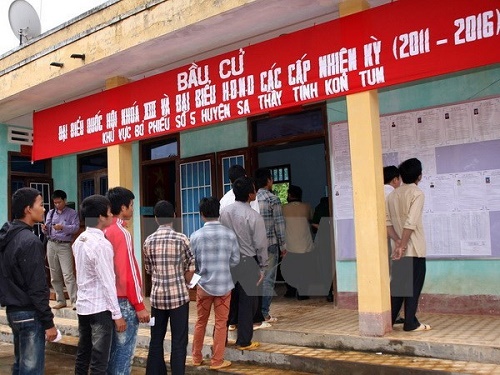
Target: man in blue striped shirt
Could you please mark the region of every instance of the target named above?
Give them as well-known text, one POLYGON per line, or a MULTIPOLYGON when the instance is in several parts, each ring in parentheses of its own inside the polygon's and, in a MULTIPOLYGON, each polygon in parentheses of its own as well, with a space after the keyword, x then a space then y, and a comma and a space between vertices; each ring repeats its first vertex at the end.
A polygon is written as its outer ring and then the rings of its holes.
POLYGON ((210 369, 218 369, 230 366, 231 362, 224 359, 225 345, 227 334, 227 325, 231 296, 231 291, 234 287, 230 268, 236 266, 240 260, 239 244, 235 233, 218 221, 220 204, 217 198, 211 197, 201 199, 199 207, 204 226, 192 234, 190 241, 192 251, 195 258, 196 272, 200 277, 197 290, 197 306, 198 318, 195 327, 192 352, 193 364, 197 366, 203 363, 202 351, 204 336, 212 305, 214 306, 215 318, 215 327, 213 335, 213 348, 210 369))

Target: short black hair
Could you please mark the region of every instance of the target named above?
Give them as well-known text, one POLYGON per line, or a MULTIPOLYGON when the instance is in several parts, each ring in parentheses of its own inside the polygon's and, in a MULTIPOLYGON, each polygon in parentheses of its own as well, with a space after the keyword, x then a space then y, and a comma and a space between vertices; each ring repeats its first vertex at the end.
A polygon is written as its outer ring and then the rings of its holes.
POLYGON ((122 204, 128 208, 135 197, 132 191, 126 188, 118 186, 120 187, 115 187, 108 190, 106 196, 109 200, 111 204, 111 211, 113 215, 118 215, 121 211, 122 204))
POLYGON ((399 169, 400 173, 402 179, 405 184, 409 184, 417 182, 419 177, 422 173, 422 165, 420 161, 416 158, 413 158, 406 160, 399 165, 399 169))
POLYGON ((27 187, 23 187, 14 192, 12 196, 11 203, 11 211, 13 219, 22 219, 26 216, 24 211, 26 207, 33 207, 34 204, 38 196, 41 195, 41 192, 35 189, 27 187))
POLYGON ((400 177, 400 173, 398 168, 396 166, 392 165, 391 166, 387 166, 383 168, 384 182, 384 184, 389 184, 394 178, 398 178, 400 177))
POLYGON ((246 176, 246 172, 244 168, 240 165, 236 164, 237 165, 232 165, 228 170, 228 177, 231 183, 234 183, 237 179, 241 177, 246 176))
POLYGON ((56 190, 52 193, 51 197, 52 199, 56 199, 59 198, 63 200, 65 200, 67 199, 67 195, 65 191, 61 190, 56 190))
POLYGON ((199 210, 202 215, 207 218, 219 218, 220 204, 219 200, 215 197, 211 196, 212 197, 206 197, 202 198, 199 204, 199 210))
POLYGON ((154 214, 160 224, 169 223, 173 222, 173 219, 175 215, 175 211, 173 205, 168 201, 164 200, 160 200, 155 204, 154 209, 154 214))
POLYGON ((256 170, 255 175, 255 184, 257 189, 263 188, 267 185, 268 179, 272 179, 271 169, 267 168, 260 168, 256 170))
POLYGON ((303 194, 302 190, 299 186, 295 185, 290 185, 288 189, 288 194, 292 197, 300 201, 302 200, 302 194, 303 194))
POLYGON ((99 217, 102 216, 107 217, 108 213, 108 210, 111 206, 109 199, 102 195, 96 195, 87 196, 82 202, 80 206, 80 215, 83 222, 84 220, 85 225, 93 227, 97 225, 99 217))
POLYGON ((233 185, 233 191, 235 195, 235 200, 241 202, 247 202, 250 194, 255 192, 255 187, 253 179, 246 176, 238 178, 233 185))

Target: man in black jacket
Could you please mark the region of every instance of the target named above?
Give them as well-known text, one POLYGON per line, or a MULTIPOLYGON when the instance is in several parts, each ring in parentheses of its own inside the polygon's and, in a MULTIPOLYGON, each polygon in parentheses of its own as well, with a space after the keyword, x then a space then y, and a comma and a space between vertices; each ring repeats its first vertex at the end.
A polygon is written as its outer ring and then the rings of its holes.
POLYGON ((45 340, 52 341, 57 337, 57 331, 53 321, 54 317, 49 305, 49 289, 46 282, 45 272, 44 249, 43 245, 39 238, 32 232, 34 224, 44 221, 44 213, 43 200, 40 192, 31 188, 22 188, 13 193, 11 209, 14 221, 5 223, 0 230, 0 302, 2 306, 6 306, 7 317, 14 336, 15 355, 12 374, 43 374, 45 359, 45 340))

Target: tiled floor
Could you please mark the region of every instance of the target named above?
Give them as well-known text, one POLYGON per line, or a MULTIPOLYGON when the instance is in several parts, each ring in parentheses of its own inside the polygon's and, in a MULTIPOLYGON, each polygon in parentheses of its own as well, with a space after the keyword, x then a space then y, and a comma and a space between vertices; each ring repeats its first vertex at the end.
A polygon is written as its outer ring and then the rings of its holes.
MULTIPOLYGON (((308 300, 299 301, 278 296, 273 299, 271 307, 271 314, 279 319, 272 325, 274 329, 298 332, 325 334, 342 334, 359 336, 357 311, 351 310, 341 310, 334 307, 333 303, 328 303, 324 297, 312 297, 308 300)), ((404 332, 401 326, 396 326, 392 332, 386 334, 383 338, 392 339, 409 339, 422 342, 451 343, 474 345, 481 345, 495 347, 500 351, 500 316, 470 315, 452 315, 423 313, 418 315, 420 321, 432 325, 432 330, 423 332, 404 332)), ((190 319, 196 321, 196 310, 194 304, 190 310, 190 319)))

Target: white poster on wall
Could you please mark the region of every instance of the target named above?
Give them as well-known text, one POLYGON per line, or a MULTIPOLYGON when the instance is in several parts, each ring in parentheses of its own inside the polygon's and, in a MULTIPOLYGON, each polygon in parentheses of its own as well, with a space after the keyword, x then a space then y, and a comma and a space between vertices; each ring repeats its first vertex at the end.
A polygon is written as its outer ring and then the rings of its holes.
MULTIPOLYGON (((380 118, 383 165, 396 165, 409 158, 417 158, 423 163, 423 177, 419 185, 425 195, 424 214, 424 226, 427 244, 427 256, 432 257, 477 257, 500 256, 498 245, 492 250, 492 236, 500 237, 490 228, 499 228, 500 221, 500 97, 385 116, 380 118)), ((345 228, 345 223, 355 224, 347 219, 353 219, 352 182, 348 127, 347 123, 330 124, 331 161, 333 166, 334 186, 333 196, 335 220, 342 220, 344 229, 352 233, 354 228, 345 228)), ((341 252, 344 259, 355 259, 354 249, 351 254, 341 252)))
POLYGON ((493 98, 478 102, 472 103, 471 102, 473 131, 473 138, 477 141, 482 141, 500 138, 500 98, 493 98))

